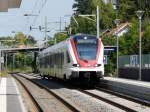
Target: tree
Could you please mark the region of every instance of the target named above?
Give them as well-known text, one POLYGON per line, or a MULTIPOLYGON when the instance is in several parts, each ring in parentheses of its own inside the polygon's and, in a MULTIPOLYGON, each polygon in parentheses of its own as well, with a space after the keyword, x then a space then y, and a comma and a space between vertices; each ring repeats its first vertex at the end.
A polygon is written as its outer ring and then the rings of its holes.
POLYGON ((36 43, 36 41, 33 36, 29 35, 30 36, 26 37, 25 41, 25 45, 32 46, 34 46, 36 43))
POLYGON ((9 36, 5 37, 0 37, 0 40, 4 47, 11 47, 14 41, 14 38, 9 36))
POLYGON ((75 10, 75 14, 87 14, 92 11, 92 10, 90 6, 91 4, 91 0, 75 0, 75 3, 73 5, 73 9, 75 9, 74 12, 75 10))
POLYGON ((121 20, 128 21, 132 19, 132 18, 136 16, 136 14, 135 14, 137 10, 143 10, 145 11, 145 15, 144 16, 148 18, 149 16, 150 18, 150 10, 149 12, 150 8, 150 4, 149 0, 117 0, 119 1, 118 12, 118 18, 123 19, 121 20))
POLYGON ((107 45, 111 46, 115 46, 116 44, 116 37, 112 36, 107 37, 109 36, 108 35, 104 35, 104 37, 102 39, 103 44, 107 46, 107 45))
POLYGON ((145 24, 146 24, 144 28, 144 30, 145 28, 144 33, 142 37, 142 50, 143 54, 149 54, 150 52, 150 22, 146 22, 145 24))
POLYGON ((138 50, 139 52, 138 47, 139 47, 138 40, 139 40, 138 37, 139 37, 138 34, 138 28, 139 30, 138 25, 138 21, 134 18, 133 18, 131 23, 132 23, 130 28, 127 34, 119 38, 119 46, 120 44, 119 48, 120 54, 124 55, 137 54, 138 54, 138 50))
MULTIPOLYGON (((104 3, 103 0, 75 0, 76 2, 73 6, 74 9, 75 7, 75 15, 82 14, 95 14, 96 16, 96 12, 97 4, 100 8, 100 29, 102 30, 108 28, 112 28, 113 26, 113 21, 115 17, 115 12, 112 6, 112 3, 110 2, 107 4, 104 3)), ((78 32, 83 33, 96 34, 96 23, 92 21, 87 20, 87 19, 76 16, 75 17, 79 24, 79 27, 76 23, 72 17, 71 22, 71 26, 73 30, 73 34, 78 33, 78 32)), ((97 19, 92 17, 91 17, 91 19, 97 19)))
POLYGON ((59 32, 60 33, 56 33, 54 36, 54 40, 56 37, 56 43, 58 43, 66 39, 67 38, 67 34, 59 32))

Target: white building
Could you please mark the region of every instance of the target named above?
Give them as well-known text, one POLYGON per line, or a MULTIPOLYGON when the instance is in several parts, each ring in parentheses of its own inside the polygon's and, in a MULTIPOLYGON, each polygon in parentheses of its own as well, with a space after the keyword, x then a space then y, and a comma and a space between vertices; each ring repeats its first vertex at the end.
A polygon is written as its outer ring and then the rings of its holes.
POLYGON ((129 27, 132 25, 130 23, 126 22, 127 23, 123 23, 119 24, 119 26, 110 30, 108 30, 108 29, 101 33, 101 37, 102 37, 106 34, 109 36, 120 37, 127 33, 129 31, 129 27))

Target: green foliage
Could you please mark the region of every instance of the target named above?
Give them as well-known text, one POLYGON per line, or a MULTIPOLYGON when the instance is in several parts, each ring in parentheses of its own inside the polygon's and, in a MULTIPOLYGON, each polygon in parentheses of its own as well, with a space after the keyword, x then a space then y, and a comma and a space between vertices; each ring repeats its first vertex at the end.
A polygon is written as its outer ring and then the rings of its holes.
POLYGON ((72 34, 80 33, 91 34, 96 34, 96 23, 92 21, 90 21, 84 18, 80 17, 75 17, 78 22, 78 26, 72 18, 71 20, 72 34))
POLYGON ((0 39, 4 47, 19 47, 20 45, 33 46, 36 44, 36 39, 35 41, 34 37, 29 35, 28 37, 23 34, 22 32, 17 32, 19 33, 15 33, 17 34, 13 37, 7 36, 9 37, 0 37, 0 39))
POLYGON ((75 14, 86 14, 90 12, 92 11, 90 10, 92 10, 90 6, 91 6, 91 0, 75 0, 75 4, 74 2, 73 7, 75 10, 75 14))
POLYGON ((144 29, 145 29, 144 32, 142 39, 142 50, 143 54, 149 54, 150 52, 150 22, 146 22, 146 25, 144 29))
POLYGON ((120 44, 119 49, 121 55, 122 55, 137 54, 138 52, 138 45, 139 47, 138 40, 138 36, 139 38, 138 33, 138 28, 139 30, 138 25, 138 23, 136 19, 134 18, 130 21, 132 21, 131 27, 129 29, 128 33, 125 35, 121 37, 119 37, 119 46, 120 44))
POLYGON ((102 39, 103 44, 107 46, 107 45, 111 46, 115 46, 116 44, 116 37, 112 36, 108 37, 109 36, 105 35, 104 36, 102 39))
POLYGON ((31 66, 32 64, 32 56, 27 53, 19 53, 19 52, 15 54, 15 67, 18 68, 26 66, 26 65, 31 66))
POLYGON ((25 36, 22 32, 18 32, 17 34, 16 32, 15 39, 16 40, 15 43, 19 45, 24 45, 25 43, 25 36))
MULTIPOLYGON (((33 46, 37 43, 36 42, 34 38, 35 37, 30 36, 26 37, 22 32, 20 32, 16 34, 15 37, 0 37, 0 41, 1 41, 4 47, 19 47, 21 45, 27 45, 28 47, 33 46)), ((15 53, 15 62, 13 67, 13 56, 12 54, 8 54, 7 63, 8 68, 13 69, 13 70, 16 69, 26 70, 26 68, 28 68, 32 67, 32 63, 33 59, 32 60, 32 55, 28 53, 21 53, 17 52, 19 53, 15 53)))
POLYGON ((63 33, 56 33, 54 37, 55 39, 56 37, 56 43, 58 43, 66 39, 67 38, 67 34, 63 33))
POLYGON ((145 12, 144 16, 148 18, 149 16, 150 18, 150 4, 149 0, 119 0, 118 14, 118 18, 119 18, 123 21, 129 21, 134 17, 136 17, 136 11, 140 9, 140 10, 144 10, 145 12))
MULTIPOLYGON (((101 0, 75 0, 76 3, 73 6, 74 9, 75 7, 75 15, 84 14, 95 14, 96 16, 96 12, 97 4, 100 8, 100 26, 101 30, 108 28, 112 28, 113 26, 113 21, 115 17, 115 11, 113 9, 112 4, 111 2, 107 4, 106 4, 101 0)), ((82 17, 75 16, 76 19, 79 24, 78 26, 72 17, 71 22, 71 26, 73 31, 72 32, 73 34, 80 33, 96 34, 96 22, 94 22, 82 17)), ((97 18, 91 17, 91 19, 95 19, 97 18)))
POLYGON ((36 41, 33 36, 29 35, 27 38, 26 36, 25 45, 30 46, 34 46, 36 43, 36 41))
POLYGON ((136 10, 137 12, 137 1, 135 0, 120 0, 119 3, 118 11, 118 15, 117 15, 121 20, 125 21, 130 19, 135 16, 136 16, 135 13, 136 10))
POLYGON ((54 37, 53 39, 49 39, 48 42, 48 46, 50 46, 54 45, 55 42, 54 37))
POLYGON ((108 63, 109 64, 105 65, 105 76, 115 75, 113 74, 115 74, 116 64, 116 53, 111 53, 108 57, 108 63), (111 73, 111 74, 110 75, 110 73, 111 73))
POLYGON ((48 41, 48 45, 51 46, 55 44, 55 42, 58 43, 62 41, 66 40, 66 39, 68 35, 67 33, 59 32, 60 33, 56 33, 52 39, 51 37, 48 41))
MULTIPOLYGON (((118 18, 123 22, 128 22, 132 23, 127 34, 122 36, 123 37, 119 37, 119 55, 123 55, 138 54, 139 52, 139 24, 138 19, 136 15, 136 11, 140 9, 144 10, 145 12, 142 23, 145 23, 142 27, 143 30, 144 28, 144 33, 142 39, 142 52, 146 54, 150 52, 150 25, 150 18, 149 20, 150 14, 150 4, 149 0, 119 0, 119 5, 117 6, 117 10, 114 10, 110 1, 107 5, 102 1, 104 0, 74 0, 75 2, 73 6, 74 11, 74 16, 78 23, 78 25, 72 17, 71 20, 70 24, 67 28, 71 27, 72 31, 72 34, 81 33, 92 34, 96 35, 96 22, 91 21, 86 18, 84 18, 77 15, 82 14, 95 14, 96 16, 96 7, 99 6, 100 10, 100 30, 103 31, 107 29, 111 29, 115 27, 114 21, 117 17, 118 18)), ((105 66, 106 73, 111 73, 109 72, 115 71, 116 65, 116 55, 115 53, 110 55, 109 60, 109 64, 105 66)), ((115 46, 116 44, 116 39, 114 36, 108 37, 106 34, 102 39, 104 45, 108 45, 115 46)), ((66 39, 67 35, 66 35, 58 33, 54 36, 54 39, 52 40, 49 41, 49 44, 52 45, 54 44, 54 40, 55 38, 57 40, 57 43, 66 39)), ((94 17, 90 17, 92 20, 97 19, 94 17)))
POLYGON ((14 38, 9 36, 7 37, 0 37, 0 40, 3 45, 3 46, 7 47, 12 46, 14 42, 14 38))

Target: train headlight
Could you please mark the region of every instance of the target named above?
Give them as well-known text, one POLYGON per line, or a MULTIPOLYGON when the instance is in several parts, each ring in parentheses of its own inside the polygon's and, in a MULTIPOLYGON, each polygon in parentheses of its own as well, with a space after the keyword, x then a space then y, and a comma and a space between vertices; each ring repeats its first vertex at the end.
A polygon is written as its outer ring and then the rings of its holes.
POLYGON ((79 67, 79 64, 74 64, 71 66, 78 67, 79 67))
POLYGON ((95 67, 100 67, 102 65, 100 64, 96 64, 95 67))

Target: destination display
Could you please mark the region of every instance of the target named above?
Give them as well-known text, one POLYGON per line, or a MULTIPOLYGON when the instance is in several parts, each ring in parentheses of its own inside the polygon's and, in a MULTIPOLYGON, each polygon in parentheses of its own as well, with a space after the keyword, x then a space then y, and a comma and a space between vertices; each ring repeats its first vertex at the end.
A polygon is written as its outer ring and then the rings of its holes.
POLYGON ((77 39, 77 44, 96 44, 97 43, 97 39, 77 39))

